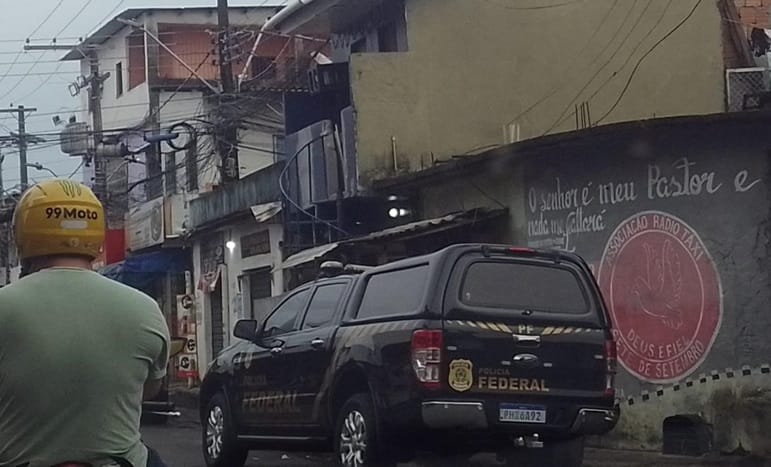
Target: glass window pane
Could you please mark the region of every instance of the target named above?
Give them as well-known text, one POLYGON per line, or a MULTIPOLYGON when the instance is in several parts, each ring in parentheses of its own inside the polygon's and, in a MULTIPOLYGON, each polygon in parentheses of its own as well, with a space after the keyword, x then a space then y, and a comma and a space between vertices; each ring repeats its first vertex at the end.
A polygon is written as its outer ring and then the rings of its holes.
POLYGON ((510 262, 478 262, 471 265, 466 272, 461 291, 461 302, 473 306, 561 313, 582 314, 587 312, 588 305, 582 284, 574 273, 567 268, 510 262))
POLYGON ((331 284, 317 288, 310 303, 303 325, 303 329, 316 328, 321 327, 330 323, 346 288, 347 284, 331 284))
POLYGON ((296 322, 299 315, 303 310, 309 294, 309 290, 304 290, 294 295, 288 299, 281 305, 274 312, 267 320, 264 329, 265 329, 264 336, 271 337, 287 333, 297 329, 296 322))
POLYGON ((411 314, 416 312, 424 295, 428 272, 428 265, 377 274, 370 277, 357 316, 360 319, 397 315, 411 314))

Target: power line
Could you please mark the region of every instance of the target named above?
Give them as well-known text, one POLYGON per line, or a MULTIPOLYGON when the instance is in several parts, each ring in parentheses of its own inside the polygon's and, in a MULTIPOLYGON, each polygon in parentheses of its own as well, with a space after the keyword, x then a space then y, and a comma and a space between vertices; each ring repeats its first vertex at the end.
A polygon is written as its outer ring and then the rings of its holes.
POLYGON ((72 179, 85 164, 85 159, 82 159, 80 163, 72 172, 67 178, 70 179, 72 179))
POLYGON ((34 36, 51 17, 53 16, 63 3, 64 0, 59 0, 59 1, 38 26, 34 29, 32 33, 30 33, 28 37, 34 36))
MULTIPOLYGON (((539 105, 553 96, 563 89, 564 84, 570 79, 563 77, 564 79, 557 83, 551 90, 513 118, 510 122, 515 122, 539 105)), ((571 63, 574 64, 583 53, 583 52, 587 50, 596 36, 597 36, 619 2, 619 0, 614 0, 614 2, 601 20, 584 47, 580 51, 573 55, 571 63)), ((599 58, 599 54, 594 60, 595 62, 599 58)), ((571 68, 571 66, 567 66, 566 68, 571 68)))
POLYGON ((643 61, 660 45, 673 34, 677 31, 690 19, 704 0, 697 0, 693 7, 683 20, 682 20, 671 30, 660 39, 638 60, 629 77, 622 91, 612 106, 610 107, 608 111, 599 118, 596 123, 599 124, 613 112, 622 100, 629 88, 634 77, 643 61))
POLYGON ((61 35, 69 26, 73 24, 73 23, 85 10, 92 2, 94 0, 87 0, 81 8, 69 21, 69 22, 56 33, 55 37, 61 35))
MULTIPOLYGON (((634 31, 640 23, 645 14, 652 4, 654 0, 648 0, 646 5, 631 27, 627 32, 623 39, 602 66, 598 69, 595 72, 579 91, 574 96, 569 102, 554 122, 543 134, 543 135, 547 134, 557 127, 567 112, 575 102, 597 77, 612 61, 631 36, 634 31)), ((631 12, 634 10, 634 5, 630 8, 629 13, 622 23, 622 25, 625 24, 627 19, 631 16, 631 12)), ((635 0, 635 4, 638 2, 635 0)))
MULTIPOLYGON (((54 112, 40 113, 34 114, 31 118, 37 118, 47 116, 53 116, 68 113, 74 113, 87 112, 90 110, 86 108, 78 108, 76 109, 62 110, 54 112)), ((146 101, 141 103, 129 104, 121 104, 110 106, 103 106, 102 110, 115 109, 122 109, 134 107, 145 107, 149 105, 146 101)), ((198 97, 188 97, 174 100, 176 102, 181 102, 208 98, 210 96, 200 96, 198 97)))
POLYGON ((24 101, 42 88, 55 76, 59 69, 63 66, 64 62, 60 62, 52 73, 51 73, 36 87, 34 89, 16 100, 20 101, 24 101))
MULTIPOLYGON (((49 13, 42 22, 39 23, 28 37, 34 35, 53 15, 59 8, 64 0, 60 0, 56 6, 49 13)), ((0 78, 0 82, 4 79, 9 76, 11 71, 20 57, 22 52, 20 50, 15 57, 12 64, 9 67, 4 75, 0 78)), ((23 80, 22 77, 11 89, 0 98, 0 101, 7 96, 19 86, 23 80)), ((44 52, 43 54, 39 55, 37 61, 29 68, 28 73, 41 61, 45 54, 44 52)))
MULTIPOLYGON (((659 18, 654 25, 643 38, 638 43, 621 66, 613 73, 606 78, 600 85, 586 100, 590 101, 600 93, 610 81, 617 77, 620 72, 626 67, 639 49, 644 43, 653 33, 663 21, 674 0, 669 0, 669 1, 663 10, 659 18)), ((557 124, 559 125, 572 116, 572 114, 568 114, 557 124)))
MULTIPOLYGON (((12 88, 0 97, 0 101, 5 98, 18 88, 18 87, 24 80, 24 78, 28 77, 32 71, 39 63, 45 55, 45 52, 38 56, 38 59, 31 65, 26 74, 22 75, 21 77, 12 88)), ((34 35, 53 15, 59 8, 64 0, 60 0, 54 8, 36 28, 30 36, 34 35)), ((84 5, 67 25, 58 32, 57 35, 61 34, 85 9, 92 0, 87 0, 86 4, 84 5)), ((50 81, 50 76, 46 79, 50 81)), ((41 86, 34 91, 37 91, 41 86)), ((9 77, 9 74, 5 75, 9 77)), ((60 65, 57 70, 60 68, 60 65)))
POLYGON ((511 10, 517 10, 521 11, 526 10, 542 10, 562 7, 567 6, 586 1, 587 0, 573 0, 565 1, 561 3, 557 3, 548 5, 533 6, 527 7, 519 6, 515 6, 507 4, 503 4, 498 1, 494 0, 484 0, 490 3, 496 4, 498 7, 511 10))
POLYGON ((14 59, 10 64, 10 65, 6 71, 0 78, 0 82, 2 82, 9 74, 13 67, 17 64, 18 60, 22 54, 22 52, 21 51, 16 54, 16 55, 14 59))
MULTIPOLYGON (((0 62, 0 65, 6 65, 13 64, 20 65, 36 63, 43 64, 53 64, 63 62, 69 62, 75 64, 76 60, 66 61, 59 59, 53 59, 51 60, 46 60, 38 61, 34 60, 17 62, 0 62)), ((201 56, 205 54, 205 52, 196 51, 194 52, 181 52, 176 54, 181 57, 188 56, 201 56)), ((115 55, 111 55, 109 56, 105 56, 104 59, 115 60, 125 60, 130 57, 126 55, 121 56, 115 55)), ((149 67, 149 69, 158 68, 162 67, 164 65, 154 65, 149 67)), ((128 46, 127 44, 126 48, 143 48, 143 46, 128 46)), ((112 69, 115 67, 105 67, 105 69, 112 69)), ((179 45, 177 44, 171 44, 167 43, 167 45, 179 45)), ((23 55, 24 51, 18 53, 23 55)), ((33 51, 25 51, 28 52, 35 52, 33 51)))
POLYGON ((110 12, 105 15, 97 24, 97 25, 101 25, 117 11, 125 2, 125 0, 119 0, 117 3, 110 12))
MULTIPOLYGON (((0 97, 0 102, 4 99, 14 91, 15 91, 22 82, 24 82, 24 78, 31 76, 30 74, 35 67, 38 63, 45 55, 45 53, 40 55, 38 60, 28 69, 26 73, 22 75, 16 83, 5 93, 0 97)), ((18 75, 12 75, 9 74, 5 76, 20 76, 18 75)))

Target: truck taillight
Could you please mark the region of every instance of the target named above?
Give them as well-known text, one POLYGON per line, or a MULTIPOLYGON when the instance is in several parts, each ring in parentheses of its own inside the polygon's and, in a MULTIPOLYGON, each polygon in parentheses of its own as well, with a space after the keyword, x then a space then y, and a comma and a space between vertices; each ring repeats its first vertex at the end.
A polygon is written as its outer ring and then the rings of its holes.
POLYGON ((423 387, 430 389, 436 389, 440 388, 440 380, 443 340, 443 332, 440 330, 417 330, 413 333, 411 349, 412 365, 417 378, 423 387))
POLYGON ((605 351, 606 371, 605 380, 606 378, 605 395, 609 397, 615 397, 615 377, 617 370, 617 344, 612 338, 605 341, 605 351))

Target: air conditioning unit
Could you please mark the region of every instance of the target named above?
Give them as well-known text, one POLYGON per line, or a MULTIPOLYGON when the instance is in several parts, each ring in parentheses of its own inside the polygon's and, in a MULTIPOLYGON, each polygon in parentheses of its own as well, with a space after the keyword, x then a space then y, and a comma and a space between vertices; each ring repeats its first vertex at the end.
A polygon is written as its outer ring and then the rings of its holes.
POLYGON ((349 88, 349 68, 348 63, 333 63, 331 64, 320 64, 312 67, 308 72, 311 92, 318 94, 324 92, 345 90, 349 88))
POLYGON ((728 112, 742 111, 751 108, 755 108, 762 107, 762 102, 769 99, 763 99, 764 95, 771 91, 771 72, 768 68, 758 67, 746 68, 730 69, 726 70, 726 93, 728 112))
POLYGON ((60 135, 60 141, 61 151, 72 156, 82 156, 88 154, 89 142, 89 127, 87 123, 83 122, 69 122, 60 135))

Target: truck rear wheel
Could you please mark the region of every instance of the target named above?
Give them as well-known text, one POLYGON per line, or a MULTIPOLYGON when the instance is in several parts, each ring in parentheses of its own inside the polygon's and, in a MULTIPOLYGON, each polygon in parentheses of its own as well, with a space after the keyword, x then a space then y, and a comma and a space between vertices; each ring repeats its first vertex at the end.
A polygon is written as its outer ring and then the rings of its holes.
POLYGON ((380 447, 380 429, 378 425, 372 400, 368 394, 356 394, 347 400, 343 405, 338 414, 335 433, 335 451, 338 465, 345 467, 389 467, 397 465, 388 459, 386 455, 380 447))

